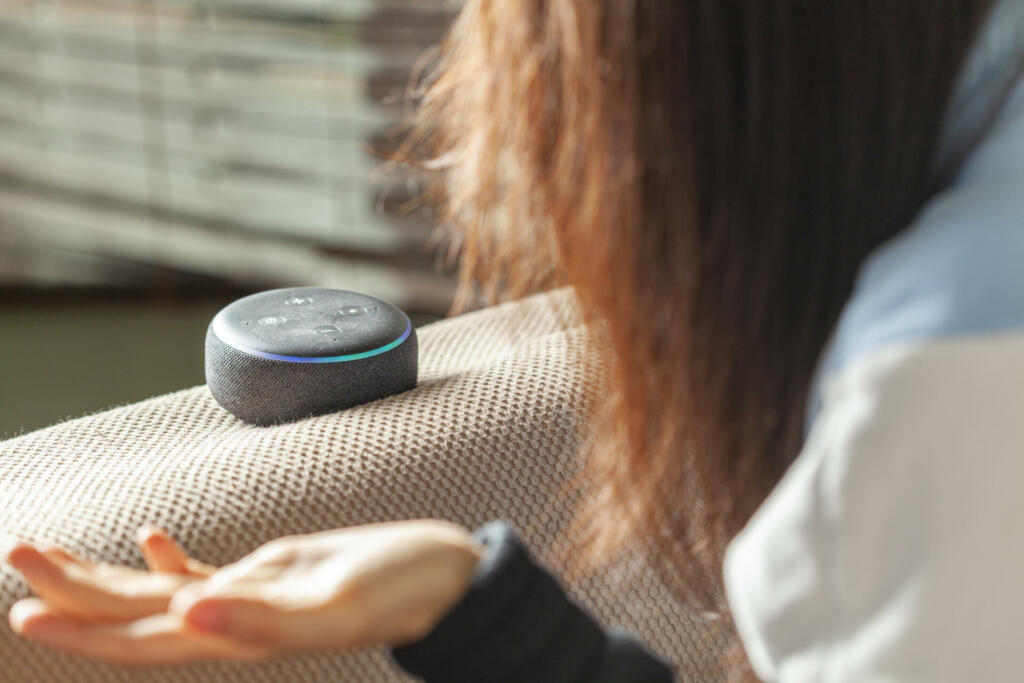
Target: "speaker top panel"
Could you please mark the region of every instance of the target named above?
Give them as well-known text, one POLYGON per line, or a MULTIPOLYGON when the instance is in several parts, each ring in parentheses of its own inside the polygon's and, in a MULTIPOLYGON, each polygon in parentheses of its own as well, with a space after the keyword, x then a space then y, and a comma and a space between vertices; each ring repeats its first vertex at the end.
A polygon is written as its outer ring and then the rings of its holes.
POLYGON ((360 359, 386 352, 398 346, 407 339, 412 330, 411 320, 399 308, 383 300, 350 291, 305 287, 272 290, 258 293, 237 300, 220 311, 212 322, 213 332, 225 343, 242 351, 267 358, 298 362, 335 362, 360 359))

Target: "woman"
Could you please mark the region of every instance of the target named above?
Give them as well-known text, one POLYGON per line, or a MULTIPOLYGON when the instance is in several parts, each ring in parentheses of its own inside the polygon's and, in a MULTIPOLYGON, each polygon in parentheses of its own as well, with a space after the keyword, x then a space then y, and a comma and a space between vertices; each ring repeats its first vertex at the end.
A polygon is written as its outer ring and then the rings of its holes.
MULTIPOLYGON (((458 229, 465 291, 478 281, 495 297, 566 281, 604 333, 593 342, 613 363, 592 469, 605 486, 589 515, 597 555, 628 537, 644 538, 683 597, 732 616, 747 657, 728 666, 770 680, 973 680, 1016 676, 1016 628, 1024 597, 1013 578, 1024 551, 1020 497, 1024 350, 1024 92, 1019 79, 1024 40, 1022 0, 769 1, 477 0, 463 8, 423 102, 413 148, 433 150, 446 175, 448 221, 458 229)), ((475 534, 443 522, 419 521, 284 538, 221 570, 197 564, 157 529, 140 539, 153 573, 90 564, 58 550, 19 546, 9 556, 40 596, 12 609, 11 625, 26 636, 73 652, 140 663, 175 662, 207 657, 244 659, 307 648, 390 643, 400 663, 430 681, 666 681, 670 670, 626 635, 604 633, 532 562, 505 526, 489 526, 475 534)))

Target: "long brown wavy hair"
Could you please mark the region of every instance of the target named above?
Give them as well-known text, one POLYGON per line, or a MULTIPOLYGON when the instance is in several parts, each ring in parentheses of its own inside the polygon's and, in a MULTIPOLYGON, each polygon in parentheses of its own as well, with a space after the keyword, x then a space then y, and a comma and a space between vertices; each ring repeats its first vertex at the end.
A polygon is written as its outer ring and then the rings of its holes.
POLYGON ((415 149, 428 152, 445 179, 445 220, 460 258, 464 304, 482 288, 492 301, 563 283, 572 284, 585 311, 606 330, 604 351, 612 361, 589 468, 602 487, 590 516, 608 544, 639 537, 649 540, 682 596, 721 609, 720 565, 724 548, 774 486, 800 449, 807 393, 813 370, 866 254, 905 225, 942 180, 935 174, 935 151, 956 76, 991 0, 468 0, 454 24, 428 77, 414 133, 415 149))

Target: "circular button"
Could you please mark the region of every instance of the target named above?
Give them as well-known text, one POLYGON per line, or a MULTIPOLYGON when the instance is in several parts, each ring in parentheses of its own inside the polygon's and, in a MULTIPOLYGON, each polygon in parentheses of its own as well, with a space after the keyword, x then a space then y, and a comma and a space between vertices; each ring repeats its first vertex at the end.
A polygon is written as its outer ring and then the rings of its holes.
POLYGON ((315 328, 315 333, 319 335, 325 335, 340 334, 340 331, 337 327, 329 325, 323 325, 315 328))
POLYGON ((263 316, 257 320, 258 324, 266 326, 273 326, 282 324, 287 321, 284 317, 278 316, 263 316))
POLYGON ((355 317, 364 315, 366 313, 366 309, 361 306, 346 306, 341 308, 338 312, 341 316, 350 317, 355 317))
POLYGON ((299 305, 306 305, 314 303, 312 297, 306 296, 293 296, 285 299, 284 304, 292 306, 299 305))

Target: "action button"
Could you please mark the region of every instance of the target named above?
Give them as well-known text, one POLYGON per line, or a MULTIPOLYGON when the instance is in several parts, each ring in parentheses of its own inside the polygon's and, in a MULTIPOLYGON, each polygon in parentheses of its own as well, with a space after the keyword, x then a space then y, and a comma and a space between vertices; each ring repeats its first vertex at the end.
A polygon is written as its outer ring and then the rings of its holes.
POLYGON ((364 315, 367 312, 365 308, 361 306, 346 306, 341 308, 338 312, 341 316, 350 317, 355 317, 364 315))

